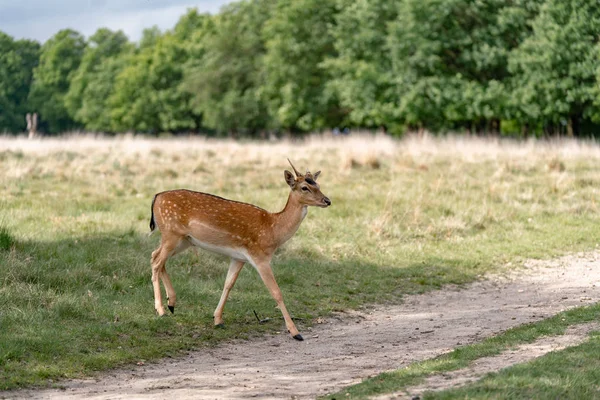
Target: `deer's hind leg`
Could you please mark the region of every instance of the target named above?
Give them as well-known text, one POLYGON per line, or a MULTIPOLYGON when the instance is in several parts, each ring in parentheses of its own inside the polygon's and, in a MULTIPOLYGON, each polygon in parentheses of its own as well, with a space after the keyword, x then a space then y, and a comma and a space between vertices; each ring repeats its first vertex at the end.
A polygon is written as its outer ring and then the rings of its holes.
MULTIPOLYGON (((174 288, 172 284, 169 276, 166 270, 166 266, 164 264, 160 276, 163 284, 165 288, 167 296, 168 309, 173 313, 175 308, 176 300, 176 294, 174 288)), ((181 239, 171 255, 172 256, 184 251, 191 246, 191 245, 187 239, 181 239)))
POLYGON ((170 257, 186 249, 190 246, 189 242, 185 239, 180 237, 169 237, 163 234, 160 246, 152 254, 151 262, 152 270, 152 281, 154 293, 155 305, 155 309, 159 316, 164 315, 161 290, 160 289, 159 278, 161 279, 165 288, 167 295, 169 309, 173 312, 176 300, 176 295, 169 276, 166 271, 165 264, 170 257))

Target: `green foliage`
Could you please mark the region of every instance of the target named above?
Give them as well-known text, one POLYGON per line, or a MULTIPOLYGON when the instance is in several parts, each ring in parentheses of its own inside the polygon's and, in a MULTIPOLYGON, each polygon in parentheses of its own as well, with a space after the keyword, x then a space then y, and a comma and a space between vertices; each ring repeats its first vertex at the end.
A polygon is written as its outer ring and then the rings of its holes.
POLYGON ((583 0, 546 0, 541 7, 539 14, 532 24, 533 32, 512 55, 510 63, 514 78, 513 100, 517 108, 516 117, 528 121, 550 125, 547 130, 566 132, 570 135, 579 134, 579 126, 583 119, 600 119, 600 105, 597 101, 598 95, 598 46, 600 30, 600 3, 583 0))
POLYGON ((337 11, 334 0, 278 0, 273 7, 272 15, 264 27, 264 35, 266 42, 267 53, 264 58, 264 71, 265 79, 262 89, 276 127, 293 130, 297 129, 306 131, 320 129, 338 125, 342 117, 337 100, 324 89, 331 75, 328 69, 323 64, 324 60, 335 55, 334 40, 329 27, 334 24, 337 11))
POLYGON ((196 40, 195 36, 197 32, 203 30, 207 22, 211 20, 210 14, 200 14, 197 9, 189 9, 187 13, 181 16, 174 28, 173 31, 174 36, 179 40, 184 42, 189 45, 196 40))
POLYGON ((335 23, 331 25, 331 33, 334 38, 335 55, 324 62, 324 67, 330 70, 331 78, 327 83, 327 87, 338 98, 345 117, 346 124, 371 128, 388 125, 393 120, 397 99, 394 86, 389 49, 387 45, 388 25, 397 17, 397 3, 384 0, 367 1, 339 0, 337 6, 340 11, 336 16, 335 23))
POLYGON ((15 41, 9 36, 0 31, 0 132, 23 132, 26 127, 25 114, 32 111, 27 99, 32 81, 33 70, 38 62, 40 46, 37 42, 26 40, 15 41))
POLYGON ((146 49, 155 46, 158 41, 163 34, 157 26, 152 26, 154 27, 144 29, 143 32, 142 37, 139 44, 139 49, 146 49))
POLYGON ((156 130, 160 125, 156 95, 150 83, 151 68, 153 60, 154 47, 150 46, 143 47, 140 45, 139 51, 131 57, 128 63, 116 76, 112 92, 107 100, 110 112, 111 129, 115 131, 133 131, 150 132, 156 130))
POLYGON ((463 127, 474 131, 485 130, 499 131, 499 121, 507 115, 508 94, 505 82, 508 76, 508 56, 523 40, 527 32, 527 18, 535 11, 530 2, 507 2, 500 0, 476 1, 456 0, 406 0, 401 2, 397 18, 391 25, 390 45, 393 70, 396 77, 399 100, 398 117, 411 126, 438 129, 454 129, 463 127))
POLYGON ((600 127, 600 5, 586 0, 393 0, 248 0, 231 3, 213 16, 190 8, 170 31, 162 32, 156 27, 147 28, 136 47, 121 33, 102 28, 86 42, 80 34, 70 30, 61 31, 42 46, 0 35, 0 130, 12 132, 23 131, 25 112, 39 112, 41 120, 40 130, 53 133, 75 128, 100 131, 175 132, 200 131, 236 135, 261 135, 270 130, 282 130, 293 133, 342 127, 379 129, 398 134, 411 130, 488 132, 515 136, 548 134, 596 135, 600 127))
POLYGON ((232 134, 246 133, 252 134, 268 126, 268 114, 266 105, 261 96, 261 67, 265 53, 264 43, 260 34, 264 24, 269 16, 269 1, 232 3, 210 22, 202 26, 202 31, 196 35, 197 43, 189 64, 186 69, 186 76, 182 85, 192 97, 192 104, 195 112, 202 115, 204 127, 232 134))
POLYGON ((85 126, 86 129, 94 131, 111 131, 107 100, 112 91, 116 75, 123 68, 126 61, 126 56, 133 50, 127 38, 121 31, 113 32, 105 28, 101 28, 89 38, 88 43, 83 55, 81 63, 71 80, 69 89, 64 99, 66 107, 73 119, 85 126))
POLYGON ((42 127, 51 133, 63 132, 77 126, 69 114, 64 99, 69 89, 72 76, 77 70, 82 59, 86 44, 82 35, 70 29, 60 31, 46 42, 41 49, 39 64, 34 70, 33 77, 33 83, 29 95, 29 99, 34 110, 39 113, 42 127))
POLYGON ((147 31, 141 43, 137 53, 128 59, 127 66, 120 71, 115 80, 114 87, 109 99, 108 104, 111 110, 111 126, 114 131, 135 131, 148 132, 165 131, 172 132, 196 129, 196 120, 189 108, 190 94, 181 90, 180 86, 183 76, 183 66, 188 59, 189 54, 186 48, 172 33, 168 32, 161 36, 154 31, 147 31))

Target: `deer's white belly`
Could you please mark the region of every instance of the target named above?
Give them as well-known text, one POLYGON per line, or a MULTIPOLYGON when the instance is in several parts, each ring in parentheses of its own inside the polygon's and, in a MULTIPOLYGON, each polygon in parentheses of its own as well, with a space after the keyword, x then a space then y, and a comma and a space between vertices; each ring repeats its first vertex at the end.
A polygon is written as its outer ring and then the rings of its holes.
POLYGON ((187 237, 190 243, 194 246, 202 248, 206 250, 227 256, 238 260, 247 262, 251 262, 250 258, 245 250, 241 248, 235 248, 217 245, 201 241, 194 237, 189 234, 187 237))

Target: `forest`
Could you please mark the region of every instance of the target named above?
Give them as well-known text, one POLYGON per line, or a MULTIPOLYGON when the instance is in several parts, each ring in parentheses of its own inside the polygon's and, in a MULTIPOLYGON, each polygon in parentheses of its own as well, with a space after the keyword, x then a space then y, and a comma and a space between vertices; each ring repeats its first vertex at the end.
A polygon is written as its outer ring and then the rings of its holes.
POLYGON ((600 133, 600 2, 589 0, 247 0, 229 4, 212 16, 190 8, 169 31, 147 28, 139 42, 132 42, 123 32, 101 28, 88 38, 70 29, 61 30, 44 43, 12 37, 0 31, 0 133, 17 134, 26 131, 26 113, 39 113, 39 130, 48 135, 74 131, 113 133, 128 132, 153 134, 176 133, 261 137, 269 133, 299 134, 338 128, 377 130, 400 136, 406 131, 463 132, 513 136, 594 136, 600 133))

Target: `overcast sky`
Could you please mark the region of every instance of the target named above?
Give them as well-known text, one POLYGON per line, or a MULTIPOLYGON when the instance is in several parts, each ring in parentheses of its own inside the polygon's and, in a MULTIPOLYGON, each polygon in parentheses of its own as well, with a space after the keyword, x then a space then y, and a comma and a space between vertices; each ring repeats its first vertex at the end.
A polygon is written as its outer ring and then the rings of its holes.
POLYGON ((70 28, 79 32, 88 37, 101 27, 105 27, 115 30, 121 30, 133 41, 139 40, 143 29, 157 25, 162 31, 173 27, 181 15, 185 13, 188 8, 197 8, 202 12, 216 13, 225 4, 233 0, 76 0, 0 0, 0 30, 17 39, 25 38, 38 40, 42 43, 61 29, 70 28))

